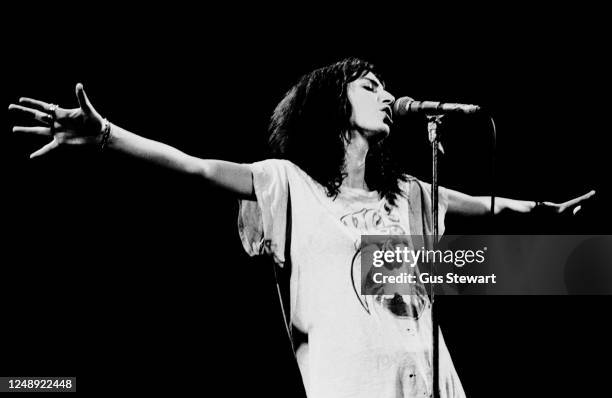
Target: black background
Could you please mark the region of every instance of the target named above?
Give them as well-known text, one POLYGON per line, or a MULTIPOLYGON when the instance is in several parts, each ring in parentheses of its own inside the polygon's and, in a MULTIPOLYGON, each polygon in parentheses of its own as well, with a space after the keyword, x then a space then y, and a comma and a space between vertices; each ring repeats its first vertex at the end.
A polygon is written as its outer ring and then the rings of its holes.
MULTIPOLYGON (((501 196, 533 200, 563 201, 596 188, 597 196, 575 217, 501 216, 493 226, 484 221, 447 218, 447 233, 610 233, 607 96, 610 88, 605 23, 602 10, 520 6, 456 10, 400 10, 351 6, 351 12, 308 8, 244 8, 230 4, 231 12, 181 6, 43 8, 31 3, 3 11, 4 106, 25 95, 69 107, 75 106, 74 85, 81 81, 97 110, 118 125, 201 157, 250 162, 266 158, 267 121, 275 105, 301 74, 347 56, 360 56, 376 64, 393 95, 484 105, 495 117, 498 129, 496 191, 501 196)), ((11 135, 10 127, 16 120, 7 113, 2 136, 3 222, 2 302, 0 375, 78 375, 80 389, 113 389, 116 384, 130 388, 220 389, 230 396, 251 393, 292 395, 300 381, 287 342, 269 265, 245 256, 236 231, 236 199, 204 183, 112 153, 100 154, 93 150, 60 149, 44 158, 28 161, 27 155, 46 142, 43 138, 11 135)), ((612 353, 611 327, 605 320, 612 302, 611 297, 506 297, 440 297, 441 321, 447 343, 468 396, 529 396, 601 393, 607 390, 605 359, 612 353)), ((441 171, 441 184, 473 194, 487 194, 492 186, 489 124, 485 117, 448 117, 441 171)), ((392 133, 412 174, 429 180, 429 159, 424 120, 418 117, 399 122, 392 133)))

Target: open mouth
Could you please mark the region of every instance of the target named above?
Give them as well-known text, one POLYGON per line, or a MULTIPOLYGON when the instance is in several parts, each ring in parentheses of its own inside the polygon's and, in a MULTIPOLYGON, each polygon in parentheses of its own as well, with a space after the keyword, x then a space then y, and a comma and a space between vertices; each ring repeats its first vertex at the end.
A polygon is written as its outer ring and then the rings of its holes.
POLYGON ((382 110, 385 115, 384 120, 385 123, 389 124, 393 124, 393 121, 391 112, 390 108, 386 108, 382 110))

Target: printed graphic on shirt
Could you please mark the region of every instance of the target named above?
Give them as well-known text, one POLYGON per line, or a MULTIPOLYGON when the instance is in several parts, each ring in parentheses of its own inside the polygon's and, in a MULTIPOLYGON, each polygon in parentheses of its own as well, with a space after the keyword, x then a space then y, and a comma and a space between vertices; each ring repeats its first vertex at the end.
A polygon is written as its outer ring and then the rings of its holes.
MULTIPOLYGON (((370 302, 380 306, 400 318, 418 319, 426 307, 428 301, 425 287, 421 284, 402 285, 395 288, 386 284, 379 284, 375 286, 368 286, 367 291, 376 293, 372 295, 361 295, 360 279, 362 250, 360 241, 355 241, 355 253, 352 259, 350 270, 352 284, 356 297, 365 311, 371 313, 370 302)), ((358 211, 347 214, 341 217, 342 224, 350 228, 354 228, 364 235, 409 235, 404 227, 400 224, 399 209, 385 204, 379 208, 364 208, 358 211)), ((392 265, 387 265, 387 273, 398 274, 405 273, 416 274, 418 279, 418 267, 412 267, 406 263, 396 263, 392 265)), ((407 241, 391 238, 368 250, 392 250, 396 247, 407 246, 407 241)), ((373 280, 370 274, 366 280, 373 280)), ((370 269, 370 273, 375 271, 370 269)))
POLYGON ((358 229, 363 234, 398 235, 407 235, 406 230, 401 226, 398 209, 385 203, 380 209, 364 208, 356 212, 350 213, 341 217, 341 222, 348 227, 358 229))

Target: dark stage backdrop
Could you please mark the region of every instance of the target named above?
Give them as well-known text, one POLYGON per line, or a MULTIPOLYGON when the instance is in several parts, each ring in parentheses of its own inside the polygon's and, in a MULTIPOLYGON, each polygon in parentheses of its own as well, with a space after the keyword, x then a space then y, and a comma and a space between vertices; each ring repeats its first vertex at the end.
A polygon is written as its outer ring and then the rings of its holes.
MULTIPOLYGON (((266 158, 267 123, 274 106, 303 73, 347 56, 359 56, 377 64, 393 95, 484 105, 494 114, 498 129, 496 186, 498 195, 522 199, 563 201, 596 188, 598 196, 575 218, 500 217, 495 224, 447 218, 448 233, 610 233, 610 201, 607 94, 610 88, 602 22, 597 11, 565 10, 562 16, 547 11, 491 10, 490 15, 448 18, 428 26, 429 14, 412 14, 401 22, 385 22, 371 9, 329 26, 318 17, 295 19, 302 10, 290 10, 286 17, 222 14, 212 10, 145 8, 137 10, 74 9, 68 16, 57 18, 56 12, 28 6, 3 12, 3 106, 26 96, 75 107, 74 85, 81 81, 96 109, 113 123, 201 157, 250 162, 266 158)), ((45 142, 42 138, 11 135, 7 112, 2 134, 3 208, 0 375, 78 375, 81 389, 146 388, 224 390, 227 396, 256 393, 283 396, 294 395, 300 380, 288 347, 269 264, 245 256, 236 231, 237 200, 199 180, 178 175, 115 154, 65 149, 29 162, 27 155, 45 142)), ((582 395, 607 389, 606 369, 595 363, 612 355, 612 328, 606 320, 612 301, 611 297, 507 297, 440 297, 441 322, 451 354, 469 396, 543 396, 555 391, 582 395)), ((491 190, 491 133, 486 117, 448 117, 440 178, 442 185, 484 196, 491 190)), ((414 117, 400 122, 391 133, 409 171, 426 181, 431 177, 424 119, 414 117)))

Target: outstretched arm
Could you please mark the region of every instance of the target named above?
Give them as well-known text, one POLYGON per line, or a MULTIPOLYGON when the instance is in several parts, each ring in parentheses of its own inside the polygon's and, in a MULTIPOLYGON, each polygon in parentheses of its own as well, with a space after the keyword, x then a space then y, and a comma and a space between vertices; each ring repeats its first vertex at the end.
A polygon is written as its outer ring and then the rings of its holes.
POLYGON ((201 177, 215 185, 234 193, 239 197, 254 200, 252 173, 249 166, 220 160, 201 159, 187 154, 173 147, 135 134, 107 122, 92 106, 81 84, 76 85, 76 94, 79 104, 78 108, 64 109, 45 102, 28 98, 21 98, 18 104, 11 104, 8 109, 21 113, 36 122, 38 126, 31 127, 19 126, 13 127, 13 132, 37 134, 51 137, 52 141, 30 155, 30 158, 41 156, 62 145, 103 145, 110 150, 115 150, 126 154, 176 171, 201 177))
MULTIPOLYGON (((595 195, 595 191, 591 191, 586 194, 571 200, 561 203, 528 201, 511 199, 500 197, 495 197, 495 206, 494 213, 498 214, 504 211, 512 211, 520 213, 528 213, 539 207, 560 214, 565 212, 569 209, 574 214, 581 209, 579 204, 595 195)), ((453 190, 441 187, 448 196, 448 212, 465 216, 472 216, 485 215, 490 213, 491 198, 488 196, 472 196, 453 190)))
POLYGON ((221 160, 201 159, 187 154, 175 148, 163 143, 148 139, 130 132, 117 126, 111 125, 111 131, 108 141, 107 148, 119 151, 137 158, 145 160, 176 171, 201 177, 215 185, 234 193, 240 198, 255 199, 253 191, 252 173, 249 167, 245 165, 221 160))

